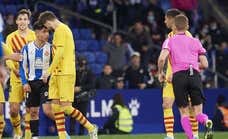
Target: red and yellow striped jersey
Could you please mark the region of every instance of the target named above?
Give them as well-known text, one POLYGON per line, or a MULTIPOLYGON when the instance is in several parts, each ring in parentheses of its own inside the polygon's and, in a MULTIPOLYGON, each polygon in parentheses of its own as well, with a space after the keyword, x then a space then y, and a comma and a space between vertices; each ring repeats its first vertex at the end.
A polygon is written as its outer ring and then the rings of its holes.
MULTIPOLYGON (((6 40, 6 44, 8 48, 9 47, 14 53, 20 53, 22 48, 24 47, 24 45, 30 42, 35 40, 36 39, 35 32, 29 29, 27 34, 26 37, 23 37, 20 35, 18 30, 13 32, 7 36, 6 40)), ((19 70, 19 63, 14 61, 14 62, 10 60, 6 60, 8 61, 6 63, 8 67, 11 71, 11 81, 14 82, 20 82, 20 78, 16 76, 12 70, 19 70)))

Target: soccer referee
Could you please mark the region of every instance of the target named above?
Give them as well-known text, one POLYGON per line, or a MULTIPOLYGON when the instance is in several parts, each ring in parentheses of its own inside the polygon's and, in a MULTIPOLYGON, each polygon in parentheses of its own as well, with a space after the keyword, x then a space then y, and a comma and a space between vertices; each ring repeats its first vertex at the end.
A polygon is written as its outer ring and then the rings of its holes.
POLYGON ((189 104, 188 97, 190 96, 191 100, 191 104, 195 113, 197 121, 205 126, 205 135, 204 139, 212 139, 213 135, 212 134, 212 121, 208 119, 208 116, 202 112, 203 107, 202 103, 203 103, 205 99, 203 93, 202 84, 199 72, 200 72, 200 68, 207 68, 208 64, 207 59, 205 55, 206 51, 202 46, 199 40, 191 37, 186 36, 185 33, 188 28, 188 18, 184 15, 179 15, 175 17, 174 24, 177 32, 176 35, 170 38, 166 39, 162 46, 162 50, 160 54, 158 62, 159 74, 159 81, 164 83, 165 79, 165 75, 163 72, 163 70, 166 58, 169 56, 171 63, 173 76, 172 80, 175 98, 175 101, 179 109, 181 116, 181 123, 186 135, 190 139, 194 139, 192 128, 190 121, 189 114, 189 104))

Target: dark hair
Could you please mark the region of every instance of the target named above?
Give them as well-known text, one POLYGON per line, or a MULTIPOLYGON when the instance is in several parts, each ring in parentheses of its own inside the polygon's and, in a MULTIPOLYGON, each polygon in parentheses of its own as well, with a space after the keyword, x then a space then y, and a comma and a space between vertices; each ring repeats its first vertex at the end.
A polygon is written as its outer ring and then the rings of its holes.
POLYGON ((114 107, 116 105, 120 105, 124 107, 125 106, 124 103, 122 95, 119 93, 115 94, 113 97, 113 102, 114 100, 112 107, 114 107))
POLYGON ((29 19, 31 16, 31 11, 28 9, 22 9, 19 11, 18 12, 16 16, 16 20, 20 14, 21 15, 26 14, 28 17, 29 19))
POLYGON ((78 65, 81 67, 85 65, 87 65, 87 58, 83 56, 79 56, 78 59, 78 65))
POLYGON ((174 17, 173 18, 178 15, 180 14, 184 14, 179 10, 174 8, 172 9, 167 10, 166 15, 166 16, 170 17, 174 17))
POLYGON ((180 30, 184 30, 188 29, 188 22, 189 22, 187 17, 185 15, 179 14, 181 15, 177 15, 174 20, 174 23, 176 27, 176 29, 180 31, 180 30))
POLYGON ((42 12, 39 17, 39 21, 41 24, 45 24, 47 20, 48 21, 53 21, 54 19, 58 19, 57 18, 53 12, 49 11, 44 11, 46 12, 42 12))
POLYGON ((117 32, 116 32, 112 35, 115 36, 120 36, 123 40, 124 36, 123 33, 117 32))
POLYGON ((37 21, 33 24, 33 30, 43 30, 41 29, 46 28, 44 25, 37 21))

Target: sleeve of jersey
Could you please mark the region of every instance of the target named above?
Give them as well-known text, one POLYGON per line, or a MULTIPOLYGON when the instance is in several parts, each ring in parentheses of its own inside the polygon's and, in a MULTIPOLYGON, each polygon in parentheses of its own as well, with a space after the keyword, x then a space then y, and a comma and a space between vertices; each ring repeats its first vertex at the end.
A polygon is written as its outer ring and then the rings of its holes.
POLYGON ((206 53, 205 47, 204 49, 201 43, 197 38, 195 42, 198 49, 199 56, 200 55, 205 55, 206 53))
POLYGON ((25 46, 22 50, 22 55, 23 59, 24 60, 20 61, 20 66, 19 71, 23 86, 24 85, 27 83, 26 72, 25 73, 26 69, 27 65, 28 65, 27 60, 27 55, 26 50, 25 50, 27 46, 25 46))
POLYGON ((169 38, 165 40, 162 46, 162 49, 168 49, 166 50, 170 51, 169 38))
POLYGON ((13 54, 13 52, 9 47, 8 48, 6 44, 2 42, 3 55, 6 56, 12 54, 13 54))
POLYGON ((53 41, 54 44, 53 44, 56 48, 56 49, 53 60, 52 59, 52 63, 49 68, 47 72, 49 73, 47 74, 50 74, 55 70, 58 65, 59 61, 63 56, 64 46, 66 34, 64 30, 59 30, 55 32, 55 39, 53 41))
MULTIPOLYGON (((5 48, 6 46, 7 48, 5 49, 7 54, 7 52, 10 53, 12 52, 13 53, 12 47, 10 45, 10 41, 9 37, 7 37, 6 42, 5 48)), ((12 70, 16 70, 16 68, 12 60, 6 60, 6 64, 9 69, 12 70)), ((5 51, 4 50, 4 52, 5 52, 5 51)))

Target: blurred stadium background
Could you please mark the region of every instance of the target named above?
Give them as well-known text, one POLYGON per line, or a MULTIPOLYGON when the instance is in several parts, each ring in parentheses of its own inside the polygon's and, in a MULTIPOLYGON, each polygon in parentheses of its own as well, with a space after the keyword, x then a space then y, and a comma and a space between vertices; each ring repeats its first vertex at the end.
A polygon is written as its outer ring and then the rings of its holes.
MULTIPOLYGON (((190 20, 190 32, 196 37, 200 39, 203 45, 207 50, 207 55, 209 62, 209 68, 201 73, 207 101, 205 104, 205 111, 211 119, 215 115, 217 96, 222 95, 228 98, 228 52, 227 37, 228 21, 227 17, 228 13, 228 1, 224 0, 128 0, 47 0, 43 1, 31 0, 0 0, 0 41, 4 41, 7 35, 16 29, 14 18, 18 10, 26 7, 32 11, 31 25, 36 21, 40 12, 47 10, 51 10, 65 23, 72 29, 75 41, 77 57, 86 57, 88 65, 96 77, 96 86, 97 92, 95 97, 90 101, 87 115, 91 121, 102 127, 109 114, 112 103, 111 99, 114 94, 118 92, 123 94, 126 105, 130 107, 131 112, 134 117, 134 127, 133 134, 146 133, 164 133, 161 90, 157 78, 157 69, 156 62, 162 44, 169 30, 166 29, 164 22, 164 14, 167 9, 172 8, 177 8, 185 12, 190 20), (130 65, 130 57, 134 50, 141 54, 141 64, 145 72, 139 76, 143 79, 140 83, 145 85, 139 87, 130 85, 132 75, 123 70, 130 65), (104 87, 100 81, 104 78, 103 67, 107 62, 113 67, 113 73, 109 79, 114 79, 114 81, 104 87), (111 42, 115 45, 116 39, 112 34, 119 31, 123 40, 120 50, 115 51, 107 50, 111 42), (121 81, 124 85, 117 85, 121 81), (115 60, 111 59, 115 56, 115 60)), ((40 132, 41 136, 56 135, 56 131, 53 128, 53 122, 48 119, 41 111, 40 132)), ((6 101, 5 110, 5 117, 7 122, 4 133, 5 136, 12 136, 12 128, 9 122, 9 105, 6 101)), ((182 132, 180 125, 178 113, 175 107, 175 132, 182 132)), ((220 133, 221 137, 215 137, 219 139, 228 138, 227 134, 220 133)), ((8 98, 8 87, 5 91, 6 98, 8 98)), ((149 138, 153 137, 149 135, 141 138, 149 138)), ((162 135, 154 136, 161 139, 162 135)), ((101 138, 112 138, 107 136, 103 136, 101 138)), ((67 125, 69 125, 69 119, 67 119, 67 125)), ((140 138, 138 135, 134 138, 140 138)))

